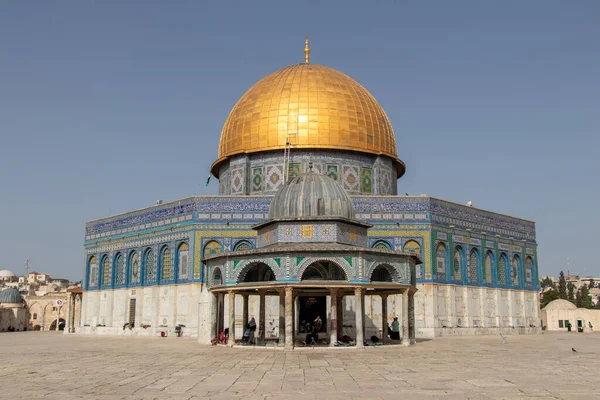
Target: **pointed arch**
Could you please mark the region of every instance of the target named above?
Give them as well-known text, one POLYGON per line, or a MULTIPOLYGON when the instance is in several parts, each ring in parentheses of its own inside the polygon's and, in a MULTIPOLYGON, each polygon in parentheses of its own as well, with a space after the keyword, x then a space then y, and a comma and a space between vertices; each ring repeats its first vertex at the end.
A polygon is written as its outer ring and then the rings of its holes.
POLYGON ((525 277, 524 275, 525 280, 525 284, 530 287, 533 285, 533 259, 531 256, 527 256, 525 260, 525 277))
POLYGON ((476 248, 472 248, 470 252, 467 273, 467 277, 469 284, 478 284, 479 282, 478 266, 479 262, 479 253, 476 248))
POLYGON ((263 262, 254 262, 245 266, 240 272, 238 276, 237 283, 248 282, 262 282, 275 281, 276 277, 275 273, 270 266, 263 262))
POLYGON ((161 248, 160 257, 160 277, 161 281, 168 281, 173 279, 173 272, 171 255, 171 251, 168 245, 166 245, 161 248))
POLYGON ((520 274, 521 266, 521 261, 520 257, 516 254, 512 257, 511 264, 511 287, 515 288, 520 287, 520 278, 521 272, 520 274))
POLYGON ((392 249, 392 245, 387 241, 382 239, 374 242, 371 247, 375 249, 389 251, 393 250, 392 249))
POLYGON ((508 260, 507 254, 503 252, 499 255, 498 259, 497 272, 498 285, 504 287, 506 287, 507 283, 507 266, 509 265, 508 260))
POLYGON ((241 240, 237 242, 236 243, 233 248, 233 251, 240 251, 249 250, 253 248, 252 243, 247 240, 241 240))
POLYGON ((220 267, 215 267, 213 270, 210 283, 214 286, 222 285, 223 283, 223 277, 222 272, 220 267))
POLYGON ((92 255, 92 256, 89 257, 88 262, 88 269, 89 271, 88 275, 89 279, 88 280, 88 286, 91 287, 97 287, 98 285, 98 272, 99 266, 98 261, 96 257, 92 255))
POLYGON ((141 274, 140 271, 139 254, 134 250, 130 252, 128 259, 129 279, 130 284, 136 284, 140 283, 141 274))
POLYGON ((492 283, 493 258, 493 254, 489 249, 486 253, 483 271, 483 279, 486 284, 491 285, 492 283))
POLYGON ((213 255, 220 254, 223 252, 223 248, 221 244, 217 241, 213 240, 211 240, 204 245, 203 254, 203 258, 209 257, 209 256, 213 255))
POLYGON ((421 245, 415 240, 411 239, 406 242, 405 243, 403 247, 403 252, 405 253, 414 254, 420 257, 421 253, 421 245))
POLYGON ((110 261, 108 255, 104 255, 102 259, 101 266, 102 264, 102 287, 106 287, 110 286, 111 273, 110 268, 110 261))
POLYGON ((144 283, 150 283, 155 282, 157 277, 157 272, 155 258, 153 250, 151 248, 147 248, 144 253, 142 266, 144 270, 144 283))
POLYGON ((438 282, 446 282, 447 278, 446 277, 446 270, 448 254, 447 249, 444 243, 438 242, 436 249, 436 264, 435 262, 436 271, 435 271, 438 282))
POLYGON ((464 249, 460 246, 455 246, 454 250, 453 259, 452 280, 455 282, 462 282, 462 273, 464 254, 464 249))
POLYGON ((189 247, 187 242, 181 242, 177 248, 177 254, 175 259, 176 261, 176 267, 178 271, 178 275, 179 279, 187 279, 188 277, 189 251, 189 247))
POLYGON ((307 266, 304 270, 300 276, 300 281, 309 280, 348 280, 347 275, 343 268, 333 261, 325 260, 320 261, 316 261, 307 266))
POLYGON ((397 273, 395 269, 390 265, 386 263, 383 263, 376 266, 371 274, 370 278, 371 282, 394 282, 398 281, 397 273))
POLYGON ((126 270, 125 259, 122 253, 120 252, 116 254, 114 262, 115 268, 115 278, 114 282, 115 286, 121 286, 125 285, 126 274, 126 270))

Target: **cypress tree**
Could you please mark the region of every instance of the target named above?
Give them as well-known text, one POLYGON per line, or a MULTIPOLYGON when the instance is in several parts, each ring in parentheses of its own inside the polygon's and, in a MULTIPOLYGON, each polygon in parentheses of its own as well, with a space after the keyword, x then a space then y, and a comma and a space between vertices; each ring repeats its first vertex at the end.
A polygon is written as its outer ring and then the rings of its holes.
POLYGON ((560 271, 559 278, 558 286, 559 298, 562 299, 568 299, 567 292, 567 286, 565 277, 563 271, 560 271))

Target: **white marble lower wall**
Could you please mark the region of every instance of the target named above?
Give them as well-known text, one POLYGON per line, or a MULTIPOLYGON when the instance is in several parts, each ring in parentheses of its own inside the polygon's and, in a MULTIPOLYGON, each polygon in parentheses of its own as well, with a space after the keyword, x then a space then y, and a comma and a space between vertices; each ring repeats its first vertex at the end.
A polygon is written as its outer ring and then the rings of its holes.
MULTIPOLYGON (((161 335, 174 336, 176 325, 184 325, 182 331, 184 336, 198 337, 199 343, 209 343, 213 335, 211 326, 214 298, 202 284, 190 284, 84 292, 81 324, 78 333, 130 335, 161 335), (136 299, 135 326, 132 330, 122 328, 129 320, 130 299, 136 299)), ((464 335, 526 333, 538 332, 530 326, 539 327, 539 307, 537 293, 525 291, 432 284, 419 284, 415 299, 416 338, 430 338, 449 335, 464 335)), ((365 298, 365 337, 380 336, 396 316, 402 321, 402 295, 388 296, 388 315, 385 325, 382 320, 380 296, 367 296, 365 298)), ((279 337, 279 297, 267 295, 265 311, 265 337, 279 337)), ((343 322, 342 335, 355 336, 355 307, 354 296, 345 296, 343 303, 343 322)), ((243 300, 239 294, 236 298, 236 338, 243 334, 242 323, 243 300)), ((249 296, 249 317, 254 316, 259 325, 259 296, 249 296)), ((225 295, 224 307, 224 326, 229 327, 228 299, 225 295)), ((300 323, 296 310, 296 327, 300 323)), ((330 310, 328 297, 326 310, 330 310)))

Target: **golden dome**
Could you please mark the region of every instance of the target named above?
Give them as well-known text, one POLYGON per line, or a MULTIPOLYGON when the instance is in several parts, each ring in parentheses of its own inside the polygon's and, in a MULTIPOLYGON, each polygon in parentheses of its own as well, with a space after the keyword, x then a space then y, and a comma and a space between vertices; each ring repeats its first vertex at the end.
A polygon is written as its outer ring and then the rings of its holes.
POLYGON ((221 134, 218 160, 213 163, 212 173, 218 177, 218 166, 231 155, 284 149, 287 136, 293 149, 330 149, 355 151, 392 157, 398 171, 398 178, 404 174, 405 166, 397 157, 395 137, 392 126, 382 107, 366 89, 347 75, 328 67, 307 62, 283 68, 263 78, 248 90, 233 107, 225 123, 221 134))

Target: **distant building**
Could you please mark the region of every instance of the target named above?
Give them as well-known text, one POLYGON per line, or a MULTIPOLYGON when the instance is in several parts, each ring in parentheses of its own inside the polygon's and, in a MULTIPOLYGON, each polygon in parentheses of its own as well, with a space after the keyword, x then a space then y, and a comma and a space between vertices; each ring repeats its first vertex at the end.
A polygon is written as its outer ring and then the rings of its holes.
POLYGON ((544 308, 540 311, 540 316, 542 320, 542 324, 547 330, 558 331, 568 331, 568 324, 572 324, 572 331, 579 331, 586 332, 590 331, 589 324, 590 322, 594 328, 600 328, 600 310, 594 309, 577 308, 573 303, 567 300, 559 299, 551 302, 544 308))

